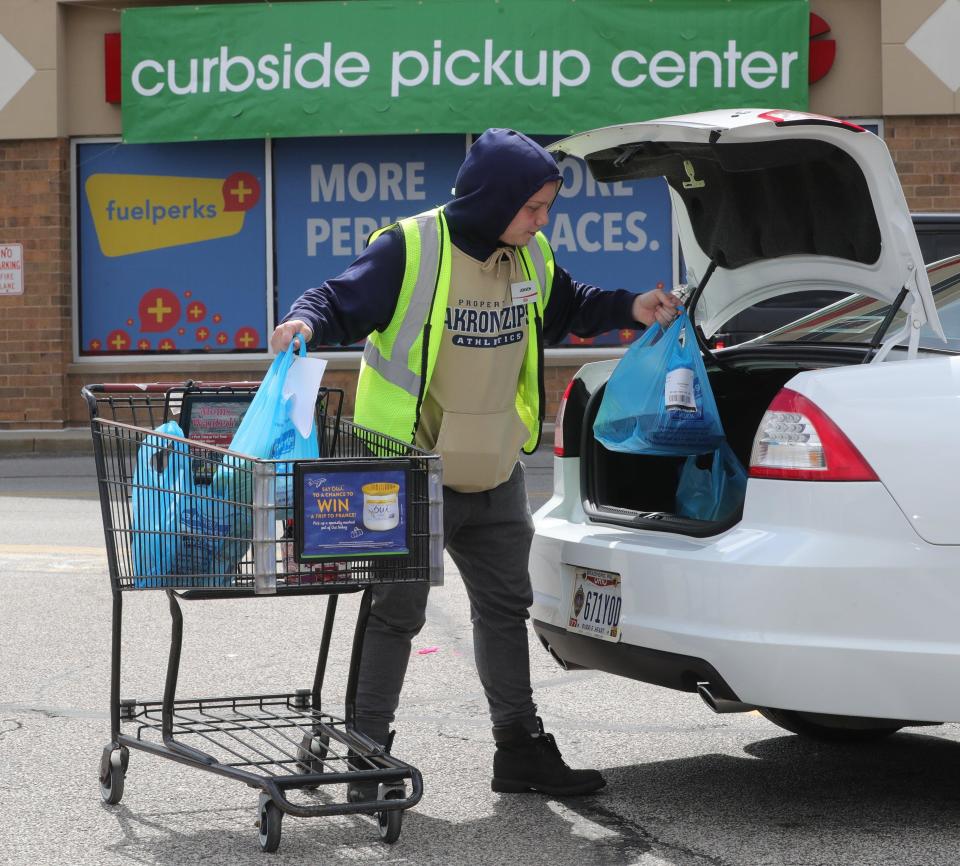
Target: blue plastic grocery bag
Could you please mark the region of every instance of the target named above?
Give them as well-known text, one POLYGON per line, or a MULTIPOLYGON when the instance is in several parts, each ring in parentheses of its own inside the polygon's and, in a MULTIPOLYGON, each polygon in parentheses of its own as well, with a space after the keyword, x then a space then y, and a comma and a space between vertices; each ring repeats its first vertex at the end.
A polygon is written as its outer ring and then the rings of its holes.
POLYGON ((191 581, 191 585, 216 586, 231 586, 237 566, 248 550, 252 536, 252 471, 242 458, 226 457, 209 478, 198 477, 192 472, 185 473, 176 505, 176 530, 179 534, 173 561, 173 574, 185 576, 207 576, 201 581, 191 581))
POLYGON ((721 521, 730 518, 742 507, 746 490, 747 476, 744 468, 725 440, 713 454, 688 457, 681 470, 676 496, 676 511, 679 516, 700 520, 721 521), (699 465, 705 457, 710 463, 703 468, 699 465))
POLYGON ((252 525, 249 484, 243 481, 250 473, 238 473, 235 467, 221 464, 207 481, 198 480, 191 468, 191 455, 187 444, 167 437, 184 435, 176 421, 169 421, 147 436, 138 451, 131 498, 132 530, 131 545, 136 589, 184 585, 222 586, 232 584, 237 564, 248 548, 252 525), (177 578, 198 575, 214 575, 201 581, 182 581, 177 578))
MULTIPOLYGON (((295 360, 292 340, 287 350, 276 358, 267 372, 231 441, 230 450, 254 457, 287 461, 319 458, 319 450, 317 430, 315 421, 308 436, 303 438, 289 417, 291 398, 283 396, 284 382, 295 360)), ((276 505, 286 507, 293 504, 291 477, 294 468, 291 463, 284 462, 277 464, 276 505)), ((306 339, 298 333, 300 356, 306 356, 306 339)))
POLYGON ((712 451, 719 447, 725 436, 704 365, 686 313, 682 311, 665 332, 655 323, 627 350, 608 380, 593 427, 595 438, 609 450, 656 455, 684 456, 712 451))
POLYGON ((155 429, 155 434, 145 438, 138 451, 131 496, 132 528, 131 545, 135 577, 134 584, 137 588, 166 585, 156 576, 172 574, 178 541, 177 533, 177 497, 188 474, 187 444, 166 437, 172 436, 183 437, 183 432, 175 421, 170 421, 155 429))

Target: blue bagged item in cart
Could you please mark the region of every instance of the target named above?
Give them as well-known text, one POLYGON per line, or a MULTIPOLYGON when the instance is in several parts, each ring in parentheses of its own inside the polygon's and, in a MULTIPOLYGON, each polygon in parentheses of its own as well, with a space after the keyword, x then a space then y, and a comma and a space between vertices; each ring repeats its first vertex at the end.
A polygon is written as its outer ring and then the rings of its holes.
POLYGON ((138 450, 131 497, 132 526, 131 547, 135 577, 133 586, 140 588, 167 585, 159 576, 172 574, 179 540, 177 534, 177 497, 188 471, 187 444, 166 437, 183 437, 183 432, 175 421, 169 421, 154 430, 155 435, 147 436, 138 450))
POLYGON ((682 456, 705 453, 717 449, 725 437, 704 365, 685 310, 681 310, 675 321, 664 332, 658 324, 653 325, 627 350, 608 380, 593 429, 595 437, 604 447, 615 451, 653 455, 682 456))
MULTIPOLYGON (((275 502, 280 507, 293 506, 292 485, 293 464, 286 461, 319 458, 319 449, 316 422, 312 421, 310 431, 306 436, 297 427, 291 418, 294 396, 285 396, 284 385, 297 358, 292 341, 287 350, 273 361, 244 416, 230 444, 230 450, 259 458, 285 461, 277 464, 275 502)), ((300 358, 306 355, 306 341, 302 335, 297 335, 300 342, 300 358)))
POLYGON ((722 521, 733 517, 742 506, 745 496, 747 476, 744 468, 725 440, 713 453, 688 457, 681 470, 676 495, 676 511, 678 516, 705 521, 722 521))
POLYGON ((227 457, 208 475, 201 476, 191 471, 184 472, 177 497, 176 517, 177 543, 173 564, 173 573, 180 576, 204 576, 201 581, 189 581, 190 586, 229 586, 233 584, 237 566, 248 551, 252 537, 252 470, 248 462, 240 458, 227 457))
POLYGON ((155 430, 153 435, 146 437, 138 452, 131 499, 132 531, 131 542, 135 588, 179 586, 223 586, 232 584, 237 565, 249 546, 252 524, 250 503, 252 486, 244 481, 250 473, 239 473, 236 466, 220 464, 206 481, 199 480, 191 467, 193 456, 187 443, 166 437, 183 437, 183 431, 175 421, 169 421, 155 430), (208 576, 201 581, 179 579, 198 575, 208 576))

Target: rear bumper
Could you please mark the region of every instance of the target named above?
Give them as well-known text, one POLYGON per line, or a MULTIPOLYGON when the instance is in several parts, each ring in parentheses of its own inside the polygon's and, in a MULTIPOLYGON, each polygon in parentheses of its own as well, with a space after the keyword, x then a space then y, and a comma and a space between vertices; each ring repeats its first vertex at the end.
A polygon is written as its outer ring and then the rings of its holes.
POLYGON ((569 632, 565 629, 533 619, 533 629, 545 647, 564 667, 597 670, 681 691, 695 692, 698 683, 709 682, 712 694, 719 698, 734 701, 740 700, 712 665, 703 659, 626 644, 616 644, 569 632))

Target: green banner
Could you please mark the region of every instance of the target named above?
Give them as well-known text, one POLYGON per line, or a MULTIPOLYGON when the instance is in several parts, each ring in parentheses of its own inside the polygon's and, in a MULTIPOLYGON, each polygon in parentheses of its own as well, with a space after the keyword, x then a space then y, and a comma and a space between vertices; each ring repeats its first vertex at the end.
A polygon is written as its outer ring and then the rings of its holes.
POLYGON ((123 136, 129 142, 372 134, 475 132, 493 126, 509 126, 531 133, 567 133, 597 126, 723 107, 807 108, 808 12, 805 0, 402 0, 322 2, 130 8, 122 13, 123 136))

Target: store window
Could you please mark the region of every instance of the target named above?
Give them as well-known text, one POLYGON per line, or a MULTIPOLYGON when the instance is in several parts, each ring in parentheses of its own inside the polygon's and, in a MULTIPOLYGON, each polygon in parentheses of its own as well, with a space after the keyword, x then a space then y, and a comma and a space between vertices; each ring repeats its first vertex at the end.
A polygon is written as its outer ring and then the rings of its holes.
POLYGON ((78 349, 80 356, 231 353, 266 352, 268 335, 267 272, 263 142, 254 141, 140 145, 100 142, 77 142, 76 147, 78 349))
POLYGON ((279 321, 303 291, 341 273, 360 254, 373 230, 407 216, 411 216, 448 202, 459 166, 465 156, 467 141, 464 135, 360 137, 277 140, 273 145, 273 178, 275 194, 275 242, 277 274, 277 312, 279 321))
MULTIPOLYGON (((360 252, 374 229, 447 202, 469 140, 463 135, 322 138, 139 145, 100 140, 75 142, 77 257, 77 356, 138 357, 170 354, 266 354, 270 331, 304 290, 342 272, 360 252)), ((626 184, 598 184, 579 160, 566 159, 561 166, 563 184, 546 229, 558 263, 583 283, 641 291, 672 286, 676 266, 669 197, 662 179, 626 184)), ((590 338, 567 337, 567 346, 617 346, 632 342, 637 331, 626 329, 590 338)), ((557 138, 539 137, 545 145, 557 138)))

